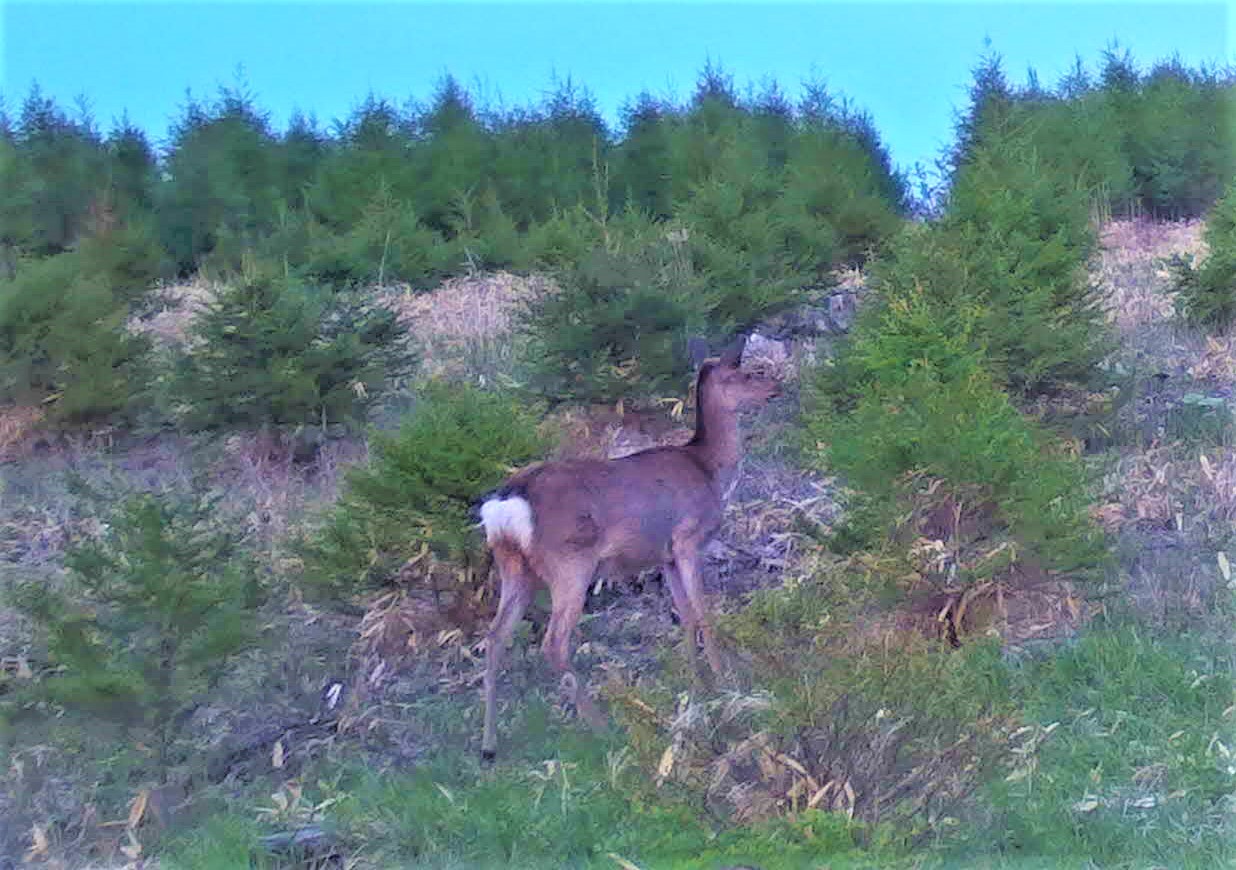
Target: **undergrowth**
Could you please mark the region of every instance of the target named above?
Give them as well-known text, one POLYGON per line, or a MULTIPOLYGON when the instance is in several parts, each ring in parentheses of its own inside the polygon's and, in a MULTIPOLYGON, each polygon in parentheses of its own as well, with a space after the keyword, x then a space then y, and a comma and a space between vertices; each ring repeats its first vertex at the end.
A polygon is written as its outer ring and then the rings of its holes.
POLYGON ((1230 652, 1223 644, 1183 636, 1163 637, 1150 626, 1126 620, 1094 627, 1073 644, 1018 664, 1011 672, 1024 724, 1012 737, 1008 772, 989 785, 993 811, 984 850, 994 841, 1001 853, 1050 855, 1060 862, 1089 861, 1102 866, 1167 866, 1184 868, 1229 866, 1236 858, 1233 819, 1236 795, 1234 689, 1230 652))
MULTIPOLYGON (((547 706, 534 701, 519 707, 510 742, 511 752, 498 769, 483 771, 472 752, 444 751, 409 773, 378 771, 347 763, 305 788, 305 807, 329 803, 328 808, 308 817, 332 832, 365 867, 510 868, 574 867, 711 868, 724 864, 753 864, 769 870, 799 868, 825 862, 836 868, 901 866, 904 858, 892 849, 865 849, 859 845, 859 826, 842 815, 814 811, 745 828, 727 829, 685 801, 656 793, 619 740, 598 738, 557 722, 547 706)), ((224 867, 254 827, 239 814, 225 811, 204 823, 196 834, 182 838, 163 859, 169 867, 224 867)))

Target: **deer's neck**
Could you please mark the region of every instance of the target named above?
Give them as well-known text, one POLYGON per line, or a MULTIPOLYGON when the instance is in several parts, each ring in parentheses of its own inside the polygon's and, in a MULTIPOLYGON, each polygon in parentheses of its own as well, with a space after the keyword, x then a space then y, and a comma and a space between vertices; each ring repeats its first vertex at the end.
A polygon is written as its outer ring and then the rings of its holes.
POLYGON ((697 393, 697 414, 695 434, 687 446, 712 473, 715 481, 723 488, 727 486, 742 456, 742 444, 737 414, 716 407, 707 400, 707 392, 701 388, 697 393))

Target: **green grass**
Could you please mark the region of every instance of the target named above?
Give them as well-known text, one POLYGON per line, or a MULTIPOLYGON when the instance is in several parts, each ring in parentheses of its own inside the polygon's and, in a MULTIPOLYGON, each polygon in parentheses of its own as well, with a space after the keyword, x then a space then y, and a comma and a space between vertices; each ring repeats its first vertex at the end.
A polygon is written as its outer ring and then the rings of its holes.
POLYGON ((1016 674, 1026 730, 1013 744, 1022 751, 1005 775, 988 790, 993 816, 986 841, 1012 860, 1020 856, 1048 856, 1067 866, 1086 860, 1103 867, 1227 867, 1235 864, 1236 757, 1232 756, 1234 693, 1230 649, 1189 637, 1160 638, 1143 626, 1120 624, 1094 627, 1079 640, 1041 660, 1024 663, 1016 674))
POLYGON ((161 851, 159 858, 160 866, 166 870, 236 870, 240 868, 261 868, 268 865, 259 862, 253 848, 258 836, 258 826, 252 817, 236 813, 220 813, 211 816, 193 830, 171 838, 161 851))
MULTIPOLYGON (((473 753, 462 748, 437 753, 411 772, 377 771, 346 761, 329 783, 306 784, 305 804, 336 798, 319 821, 339 832, 349 854, 354 848, 368 866, 434 868, 619 868, 613 854, 645 870, 703 868, 748 863, 769 870, 822 866, 844 868, 900 866, 901 857, 877 848, 865 849, 858 844, 859 828, 842 815, 810 811, 793 821, 781 820, 743 828, 726 828, 672 794, 657 793, 617 738, 600 738, 555 718, 546 704, 535 702, 521 706, 499 765, 483 769, 473 753)), ((253 843, 260 831, 235 809, 205 821, 196 832, 171 843, 162 859, 169 868, 245 866, 244 843, 253 843)))
POLYGON ((1229 447, 1236 441, 1233 431, 1233 409, 1225 399, 1196 393, 1186 393, 1180 403, 1170 408, 1164 421, 1165 434, 1168 439, 1190 448, 1229 447))
MULTIPOLYGON (((899 831, 857 826, 841 815, 814 812, 744 827, 710 813, 698 795, 668 784, 657 789, 616 730, 600 738, 561 718, 533 691, 510 712, 499 764, 482 768, 474 751, 469 697, 428 697, 406 710, 435 750, 409 770, 381 770, 360 765, 352 750, 303 774, 305 807, 329 803, 313 820, 337 832, 344 854, 360 856, 362 868, 619 868, 615 855, 643 870, 711 869, 746 864, 763 870, 916 866, 1002 870, 1067 867, 1200 868, 1236 866, 1236 775, 1231 654, 1223 645, 1195 637, 1160 638, 1132 620, 1096 623, 1076 640, 1033 658, 1009 663, 1000 694, 1016 705, 1025 728, 1010 742, 1009 753, 956 825, 911 854, 893 846, 899 831)), ((256 807, 269 805, 270 784, 254 783, 253 800, 232 800, 225 811, 165 845, 160 858, 171 868, 243 867, 258 835, 306 821, 257 822, 256 807)))
POLYGON ((338 823, 363 838, 383 866, 452 867, 618 867, 610 852, 643 867, 691 868, 746 861, 767 869, 799 867, 827 859, 837 866, 858 866, 867 858, 856 843, 856 829, 844 817, 812 812, 793 824, 783 822, 740 830, 716 831, 699 810, 670 794, 658 793, 632 762, 628 751, 617 738, 600 739, 571 725, 560 725, 542 702, 523 706, 504 745, 505 759, 493 770, 482 769, 472 753, 460 751, 437 757, 409 774, 384 774, 354 768, 345 776, 343 787, 351 796, 339 805, 338 823))

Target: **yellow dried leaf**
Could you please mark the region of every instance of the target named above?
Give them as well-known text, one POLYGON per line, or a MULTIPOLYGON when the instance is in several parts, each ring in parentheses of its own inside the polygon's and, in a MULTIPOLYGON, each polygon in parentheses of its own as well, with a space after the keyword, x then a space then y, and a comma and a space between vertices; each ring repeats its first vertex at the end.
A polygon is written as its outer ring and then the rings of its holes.
POLYGON ((837 787, 836 781, 832 780, 827 783, 821 788, 813 794, 806 804, 809 809, 813 809, 820 805, 824 798, 828 796, 829 792, 837 787))
POLYGON ((1100 802, 1096 799, 1092 797, 1088 797, 1079 802, 1074 803, 1072 807, 1075 811, 1085 813, 1091 812, 1095 810, 1100 806, 1100 802))
POLYGON ((18 679, 32 679, 34 675, 25 656, 19 656, 17 660, 17 666, 16 675, 18 679))
POLYGON ((131 828, 127 833, 128 843, 120 846, 121 852, 131 860, 135 861, 142 855, 142 845, 136 838, 131 828))
POLYGON ((1202 454, 1200 456, 1200 462, 1204 476, 1206 477, 1208 481, 1214 482, 1214 471, 1206 455, 1202 454))
POLYGON ((283 768, 285 760, 285 750, 281 738, 275 742, 272 751, 272 755, 271 760, 273 768, 279 769, 283 768))
POLYGON ((668 777, 672 770, 674 763, 674 747, 672 743, 665 749, 658 764, 657 773, 659 783, 664 781, 668 777))
POLYGON ((1231 567, 1227 556, 1225 552, 1219 551, 1216 556, 1220 571, 1225 582, 1231 582, 1232 576, 1231 567))
POLYGON ((46 831, 43 827, 34 822, 31 829, 31 838, 32 844, 27 853, 25 860, 29 861, 46 854, 49 848, 49 844, 46 831))
POLYGON ((617 864, 623 870, 642 870, 638 866, 629 860, 617 854, 611 852, 606 855, 617 864))
POLYGON ((126 826, 130 829, 135 829, 140 823, 145 814, 150 794, 148 789, 141 789, 131 803, 126 826))
POLYGON ((795 759, 783 753, 775 752, 773 755, 775 759, 785 766, 793 770, 803 776, 809 776, 807 769, 799 762, 795 759))

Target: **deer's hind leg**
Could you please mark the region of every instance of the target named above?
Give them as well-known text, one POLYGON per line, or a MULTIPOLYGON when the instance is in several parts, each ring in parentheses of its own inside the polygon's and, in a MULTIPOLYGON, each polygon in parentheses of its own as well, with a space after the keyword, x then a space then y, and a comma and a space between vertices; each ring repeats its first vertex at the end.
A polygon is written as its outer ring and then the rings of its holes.
POLYGON ((501 583, 499 607, 487 637, 486 652, 486 668, 484 678, 485 712, 482 746, 482 758, 490 762, 495 757, 496 743, 497 681, 506 647, 509 643, 516 627, 531 600, 534 578, 523 554, 512 544, 498 543, 494 548, 494 556, 498 566, 501 583))
MULTIPOLYGON (((675 538, 672 548, 674 567, 670 578, 676 576, 681 587, 681 595, 687 604, 686 610, 690 612, 692 625, 688 626, 688 618, 684 616, 684 626, 689 628, 688 647, 694 654, 695 636, 694 625, 698 625, 703 641, 705 656, 713 673, 720 677, 723 673, 722 663, 717 647, 707 603, 703 590, 699 551, 701 543, 699 536, 675 538)), ((671 592, 675 590, 671 579, 671 592)), ((679 603, 680 612, 684 609, 679 603)), ((675 601, 679 600, 676 592, 675 601)))
POLYGON ((552 614, 543 642, 543 652, 550 666, 560 677, 568 697, 581 717, 595 730, 603 730, 606 722, 588 694, 586 685, 571 667, 571 638, 582 613, 592 575, 596 568, 595 562, 581 560, 564 560, 545 567, 544 576, 551 593, 552 603, 552 614))
POLYGON ((674 606, 679 616, 684 633, 689 672, 693 681, 698 679, 698 666, 697 633, 699 622, 695 606, 688 596, 680 574, 674 562, 667 562, 662 568, 664 578, 670 590, 674 606))

